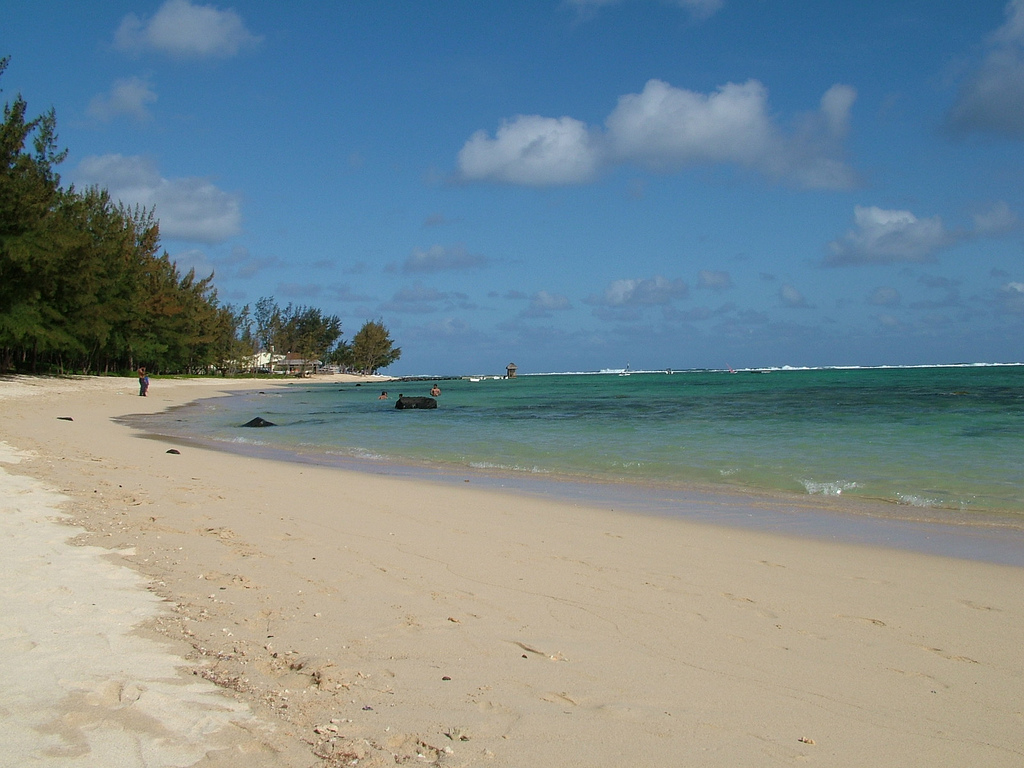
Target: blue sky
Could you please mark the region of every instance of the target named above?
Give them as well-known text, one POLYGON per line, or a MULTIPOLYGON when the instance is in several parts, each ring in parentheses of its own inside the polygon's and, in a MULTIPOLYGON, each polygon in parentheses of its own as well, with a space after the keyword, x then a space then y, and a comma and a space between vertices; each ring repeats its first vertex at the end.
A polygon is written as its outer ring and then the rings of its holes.
POLYGON ((187 0, 86 3, 12 0, 0 14, 0 54, 12 57, 1 83, 4 102, 21 92, 32 115, 55 108, 61 144, 71 151, 60 171, 65 184, 104 186, 125 203, 155 206, 164 247, 181 268, 214 273, 220 299, 240 306, 266 296, 339 314, 348 338, 368 319, 383 319, 404 353, 393 374, 499 373, 512 361, 522 372, 710 367, 910 364, 1024 361, 1024 0, 810 2, 806 0, 601 0, 288 3, 248 0, 209 4, 187 0))

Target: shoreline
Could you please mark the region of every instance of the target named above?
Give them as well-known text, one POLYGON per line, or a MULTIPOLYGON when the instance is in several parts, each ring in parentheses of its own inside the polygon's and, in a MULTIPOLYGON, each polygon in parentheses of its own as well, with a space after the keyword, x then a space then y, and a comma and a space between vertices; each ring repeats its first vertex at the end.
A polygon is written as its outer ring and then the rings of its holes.
MULTIPOLYGON (((393 765, 399 759, 442 765, 729 765, 818 759, 832 765, 982 763, 1008 767, 1021 761, 1018 643, 1024 624, 1019 568, 621 512, 488 489, 282 462, 184 446, 169 454, 170 441, 145 440, 111 419, 136 409, 163 410, 238 382, 155 380, 148 399, 131 401, 134 379, 39 382, 0 380, 0 439, 34 456, 6 469, 11 476, 28 475, 64 495, 77 544, 103 548, 107 558, 138 573, 165 607, 136 630, 180 651, 180 667, 211 682, 292 748, 305 748, 324 765, 393 765)), ((282 745, 252 765, 296 765, 282 745)), ((33 651, 20 645, 7 653, 12 665, 33 651)), ((138 725, 126 717, 117 725, 129 733, 138 725)), ((41 563, 29 579, 49 577, 41 563)))
MULTIPOLYGON (((727 527, 738 527, 810 539, 869 545, 1013 566, 1024 567, 1024 517, 990 511, 975 512, 941 507, 917 507, 883 499, 793 493, 725 484, 709 485, 682 484, 677 486, 600 478, 586 478, 411 461, 398 458, 363 458, 248 443, 235 443, 194 436, 167 434, 133 423, 130 414, 116 421, 150 439, 242 456, 457 486, 467 483, 501 492, 526 495, 562 503, 589 505, 644 516, 664 517, 727 527)), ((218 396, 239 396, 251 391, 251 387, 225 392, 218 396)))

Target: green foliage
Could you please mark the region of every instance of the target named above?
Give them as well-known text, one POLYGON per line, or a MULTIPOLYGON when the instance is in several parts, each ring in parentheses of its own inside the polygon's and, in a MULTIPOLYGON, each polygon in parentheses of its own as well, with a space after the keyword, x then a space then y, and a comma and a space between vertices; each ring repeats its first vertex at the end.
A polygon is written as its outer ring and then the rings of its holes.
MULTIPOLYGON (((154 211, 113 202, 105 189, 63 189, 55 169, 67 155, 58 149, 54 111, 28 120, 26 101, 20 95, 4 107, 0 136, 0 369, 85 373, 134 371, 140 364, 153 373, 197 373, 254 370, 254 353, 264 350, 373 371, 399 358, 400 350, 394 348, 382 323, 367 323, 351 346, 341 338, 341 320, 314 307, 289 305, 283 311, 270 296, 260 299, 252 310, 219 304, 212 276, 198 277, 192 270, 182 276, 166 252, 160 254, 159 227, 154 211)), ((0 76, 9 61, 0 58, 0 76)))
POLYGON ((366 322, 353 338, 351 352, 352 364, 355 369, 363 372, 372 374, 398 360, 401 355, 401 349, 394 346, 388 330, 381 320, 366 322))
MULTIPOLYGON (((198 280, 192 272, 182 277, 166 253, 158 256, 159 228, 152 211, 115 204, 104 189, 62 190, 55 168, 67 155, 58 149, 54 111, 28 120, 26 102, 20 95, 5 107, 0 133, 0 370, 17 369, 90 372, 134 369, 141 364, 156 372, 200 372, 216 361, 230 316, 219 306, 211 276, 198 280)), ((0 61, 0 75, 7 66, 7 58, 0 61)))
POLYGON ((290 354, 302 360, 303 371, 315 361, 326 363, 336 357, 337 346, 346 344, 341 339, 341 322, 337 315, 325 315, 319 308, 306 306, 294 306, 290 303, 283 311, 271 297, 264 297, 256 302, 253 318, 255 325, 254 336, 261 349, 280 355, 290 354))

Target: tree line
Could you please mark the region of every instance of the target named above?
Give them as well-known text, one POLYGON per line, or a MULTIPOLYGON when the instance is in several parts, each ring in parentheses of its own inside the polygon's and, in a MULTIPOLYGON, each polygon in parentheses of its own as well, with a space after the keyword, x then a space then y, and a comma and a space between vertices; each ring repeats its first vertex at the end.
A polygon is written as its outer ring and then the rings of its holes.
MULTIPOLYGON (((113 201, 106 189, 62 187, 56 169, 68 152, 58 148, 54 109, 29 120, 26 101, 20 94, 4 108, 0 137, 0 371, 67 373, 121 373, 144 366, 154 373, 254 372, 260 351, 337 365, 347 369, 371 373, 397 360, 401 354, 381 320, 367 321, 349 344, 342 337, 341 319, 310 306, 279 307, 270 296, 259 300, 252 309, 219 302, 212 275, 200 279, 192 269, 183 275, 160 245, 159 224, 152 210, 113 201)), ((1 77, 10 59, 0 59, 1 77)))
POLYGON ((335 315, 326 315, 317 307, 289 305, 282 310, 272 297, 264 297, 256 302, 251 314, 248 307, 244 307, 238 319, 238 343, 243 350, 262 351, 267 365, 271 367, 288 362, 283 354, 286 350, 304 371, 314 361, 348 370, 366 373, 373 373, 399 359, 402 350, 394 345, 387 329, 381 320, 365 322, 350 343, 342 338, 340 319, 335 315))

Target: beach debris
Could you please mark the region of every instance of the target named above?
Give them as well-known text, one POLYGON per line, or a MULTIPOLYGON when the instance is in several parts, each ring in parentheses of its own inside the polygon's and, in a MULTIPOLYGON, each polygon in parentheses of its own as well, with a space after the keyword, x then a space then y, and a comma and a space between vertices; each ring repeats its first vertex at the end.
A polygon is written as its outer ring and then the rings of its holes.
MULTIPOLYGON (((530 646, 524 643, 517 641, 513 641, 513 644, 530 653, 545 657, 552 661, 568 661, 568 658, 560 652, 550 654, 546 652, 530 646)), ((522 658, 527 658, 524 654, 522 658)))
POLYGON ((815 741, 811 738, 807 737, 800 737, 798 740, 799 742, 810 745, 814 745, 815 741))
POLYGON ((452 677, 446 675, 441 677, 442 681, 451 681, 452 677))
POLYGON ((180 451, 177 449, 171 448, 173 449, 168 449, 166 452, 167 454, 180 455, 180 451))
POLYGON ((73 418, 68 416, 64 416, 60 417, 57 417, 58 420, 73 421, 73 418))
POLYGON ((274 423, 266 420, 261 417, 256 417, 241 426, 243 427, 256 428, 278 426, 274 423))
POLYGON ((470 737, 466 731, 460 727, 451 727, 442 732, 446 737, 453 741, 466 741, 470 740, 470 737))

